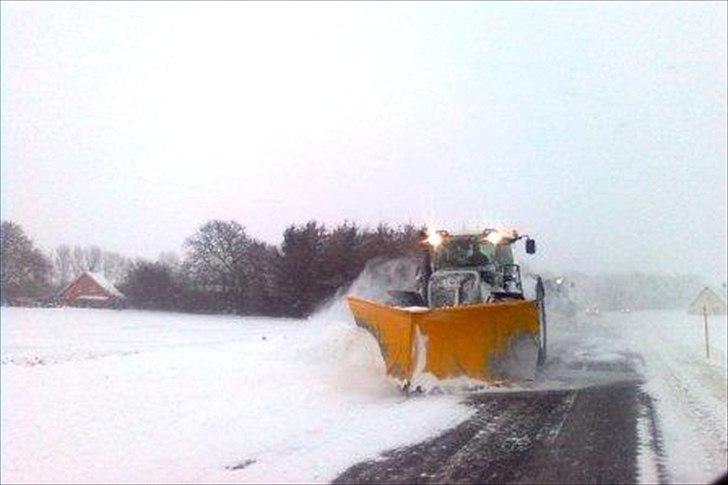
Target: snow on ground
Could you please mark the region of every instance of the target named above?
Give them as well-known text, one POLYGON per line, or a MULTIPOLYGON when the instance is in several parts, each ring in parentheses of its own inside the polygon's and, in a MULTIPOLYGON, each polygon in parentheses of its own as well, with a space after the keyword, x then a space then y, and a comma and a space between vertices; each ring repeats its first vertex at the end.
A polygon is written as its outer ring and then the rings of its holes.
POLYGON ((711 358, 706 359, 703 318, 689 315, 682 312, 655 312, 647 314, 610 315, 636 350, 640 351, 645 361, 645 389, 656 402, 657 415, 666 453, 666 466, 671 483, 703 483, 713 481, 728 469, 728 373, 726 365, 726 317, 710 316, 709 327, 711 358))
MULTIPOLYGON (((339 304, 308 321, 105 310, 1 308, 2 482, 327 482, 349 466, 391 448, 417 442, 461 422, 472 414, 457 394, 406 399, 386 380, 375 340, 353 325, 346 309, 339 304)), ((725 471, 728 457, 726 446, 727 341, 725 316, 710 318, 711 360, 705 359, 703 319, 680 312, 634 312, 629 314, 611 313, 569 321, 553 317, 549 325, 549 362, 540 381, 526 386, 538 390, 599 384, 621 378, 614 365, 637 357, 645 382, 642 388, 654 398, 665 456, 652 456, 645 448, 641 462, 643 483, 656 479, 655 459, 661 460, 671 482, 709 482, 725 471)), ((640 437, 648 440, 647 422, 641 422, 640 437)))
MULTIPOLYGON (((642 363, 638 369, 644 376, 643 389, 654 399, 665 453, 664 464, 671 483, 703 483, 713 481, 728 468, 727 437, 728 433, 727 398, 728 385, 726 316, 709 316, 710 359, 706 358, 703 317, 690 315, 683 311, 654 312, 604 313, 597 317, 584 316, 573 322, 555 321, 550 333, 553 337, 550 352, 551 358, 561 360, 555 369, 546 369, 564 385, 564 377, 573 385, 585 374, 558 375, 562 368, 568 368, 570 362, 616 362, 630 355, 638 355, 642 363)), ((656 479, 651 464, 645 464, 642 481, 648 484, 656 479)), ((598 372, 589 372, 589 379, 598 379, 598 372)))
POLYGON ((354 326, 342 308, 336 307, 310 321, 107 310, 2 308, 1 425, 1 482, 327 482, 349 466, 391 448, 420 441, 468 418, 473 412, 454 395, 407 399, 388 383, 372 337, 354 326))

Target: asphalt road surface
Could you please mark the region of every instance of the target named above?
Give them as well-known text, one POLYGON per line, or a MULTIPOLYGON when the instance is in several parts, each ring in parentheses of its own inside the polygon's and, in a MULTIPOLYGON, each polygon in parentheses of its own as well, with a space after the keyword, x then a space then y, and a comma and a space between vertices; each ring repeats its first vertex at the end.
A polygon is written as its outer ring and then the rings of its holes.
MULTIPOLYGON (((373 460, 355 465, 336 478, 335 483, 635 483, 638 479, 638 418, 654 419, 653 406, 648 395, 640 390, 640 380, 635 378, 575 389, 473 394, 466 401, 477 409, 476 414, 464 423, 434 438, 410 447, 392 450, 373 460)), ((662 454, 659 436, 651 436, 652 455, 659 458, 662 454)), ((657 463, 658 480, 664 483, 666 475, 657 463)), ((657 426, 648 426, 648 431, 657 433, 657 426)), ((623 370, 606 368, 597 371, 623 370)))

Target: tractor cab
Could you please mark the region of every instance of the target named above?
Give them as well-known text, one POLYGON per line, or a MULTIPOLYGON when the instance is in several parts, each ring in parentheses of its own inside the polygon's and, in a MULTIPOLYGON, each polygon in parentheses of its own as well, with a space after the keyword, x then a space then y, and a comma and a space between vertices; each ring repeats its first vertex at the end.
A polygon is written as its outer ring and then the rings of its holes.
MULTIPOLYGON (((423 299, 430 307, 459 306, 465 304, 483 303, 507 299, 523 299, 520 269, 514 262, 512 246, 515 242, 523 238, 514 231, 506 233, 493 229, 486 229, 479 233, 451 235, 446 231, 437 231, 429 234, 426 243, 422 283, 420 289, 423 299)), ((529 254, 535 252, 535 244, 533 240, 527 239, 526 249, 529 254)))
POLYGON ((513 263, 513 254, 509 243, 500 243, 496 244, 480 236, 474 235, 458 235, 444 238, 442 243, 432 249, 433 256, 432 260, 433 270, 468 267, 487 267, 493 269, 497 267, 513 263))

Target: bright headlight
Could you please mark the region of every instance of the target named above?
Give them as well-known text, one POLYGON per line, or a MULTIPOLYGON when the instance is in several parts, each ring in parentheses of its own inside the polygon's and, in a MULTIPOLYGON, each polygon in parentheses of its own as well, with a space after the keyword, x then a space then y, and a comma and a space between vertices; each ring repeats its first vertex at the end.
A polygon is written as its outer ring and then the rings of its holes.
POLYGON ((438 246, 442 243, 443 239, 442 235, 436 232, 433 232, 429 234, 427 238, 427 242, 434 247, 438 246))
POLYGON ((498 245, 496 244, 500 243, 503 238, 499 231, 492 231, 486 236, 486 240, 493 244, 494 245, 498 245))

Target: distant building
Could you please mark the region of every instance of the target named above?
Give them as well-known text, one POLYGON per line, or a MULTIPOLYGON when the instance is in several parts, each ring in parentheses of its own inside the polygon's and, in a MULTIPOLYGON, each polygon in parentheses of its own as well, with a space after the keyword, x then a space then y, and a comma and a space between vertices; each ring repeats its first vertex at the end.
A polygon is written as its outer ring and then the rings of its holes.
POLYGON ((73 306, 101 308, 117 308, 121 306, 126 297, 109 281, 101 273, 85 272, 68 285, 59 293, 58 298, 62 305, 73 306))
POLYGON ((703 314, 704 310, 705 309, 709 315, 723 315, 727 313, 727 308, 726 303, 719 295, 709 288, 705 286, 691 304, 689 310, 689 314, 703 314))

